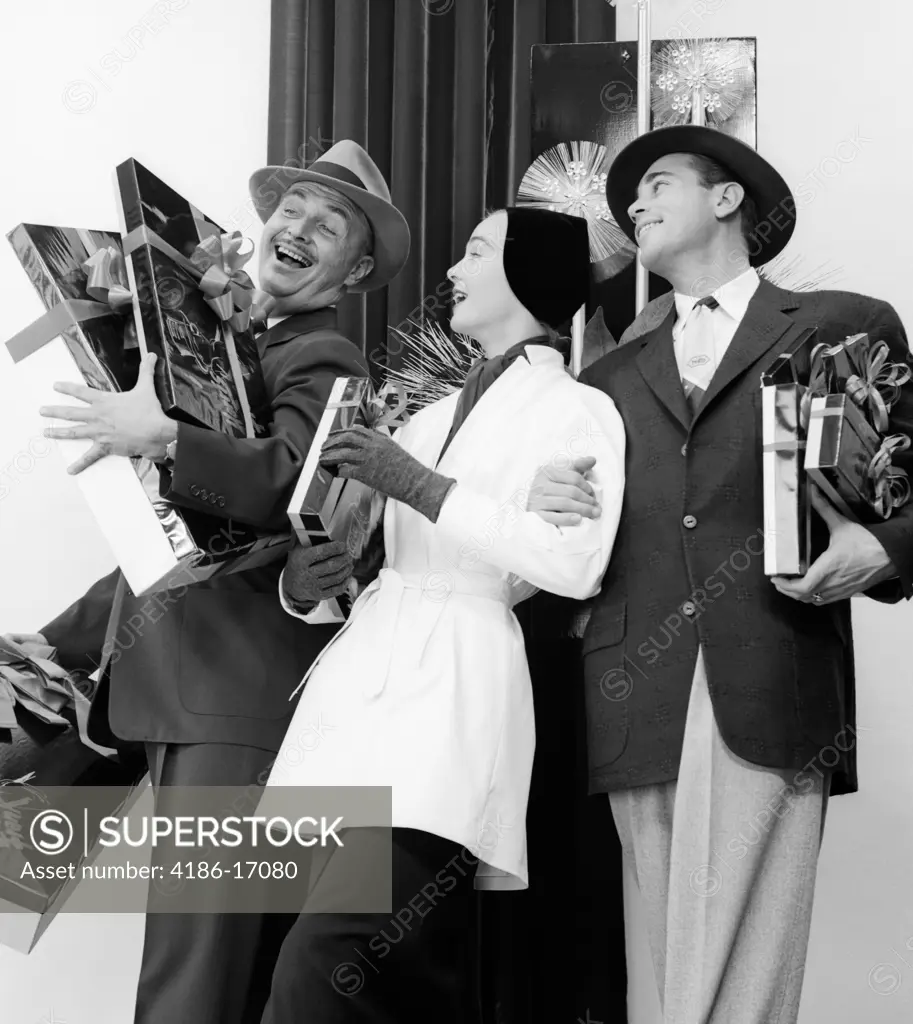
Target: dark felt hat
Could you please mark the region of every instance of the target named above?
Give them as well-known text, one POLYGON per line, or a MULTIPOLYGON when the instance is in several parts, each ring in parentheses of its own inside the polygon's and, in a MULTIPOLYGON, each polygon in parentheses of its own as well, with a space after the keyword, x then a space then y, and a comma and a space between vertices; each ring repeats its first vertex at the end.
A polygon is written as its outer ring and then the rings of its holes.
POLYGON ((749 146, 717 129, 692 125, 684 125, 659 129, 643 134, 625 147, 614 160, 608 172, 606 189, 608 205, 617 223, 630 239, 634 241, 634 225, 626 211, 636 197, 639 181, 654 162, 665 156, 676 153, 696 154, 710 158, 729 170, 752 197, 757 207, 758 226, 749 250, 749 263, 758 266, 768 262, 782 251, 792 236, 796 220, 795 200, 788 185, 774 167, 749 146))
POLYGON ((547 210, 521 207, 507 207, 508 220, 503 259, 505 273, 509 286, 523 306, 539 320, 551 327, 556 328, 568 321, 588 299, 590 274, 589 239, 587 224, 583 218, 547 210))

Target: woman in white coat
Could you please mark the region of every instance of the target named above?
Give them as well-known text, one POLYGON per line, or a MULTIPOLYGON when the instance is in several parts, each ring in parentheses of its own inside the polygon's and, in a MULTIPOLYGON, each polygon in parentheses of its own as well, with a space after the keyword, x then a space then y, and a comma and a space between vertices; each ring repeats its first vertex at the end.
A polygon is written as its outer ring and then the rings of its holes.
MULTIPOLYGON (((335 852, 281 951, 263 1024, 426 1021, 462 1023, 475 1019, 468 995, 472 887, 523 888, 527 885, 525 817, 535 743, 533 705, 522 632, 511 608, 540 589, 581 600, 597 593, 611 553, 622 505, 625 443, 622 421, 608 395, 575 382, 551 341, 586 298, 589 272, 588 236, 584 220, 552 212, 513 208, 490 215, 475 228, 462 260, 447 273, 453 285, 452 329, 479 340, 487 356, 473 368, 462 391, 421 410, 393 439, 362 427, 338 432, 324 446, 321 462, 386 494, 384 568, 358 599, 346 624, 311 668, 268 786, 390 786, 386 813, 347 822, 346 849, 392 840, 392 912, 387 914, 322 914, 342 880, 343 851, 335 852), (596 459, 591 481, 602 515, 564 529, 525 509, 531 481, 543 465, 565 466, 585 455, 596 459), (319 743, 301 743, 317 721, 324 723, 319 743)), ((562 842, 561 808, 556 808, 555 848, 562 842)), ((308 613, 306 591, 289 595, 308 613)))

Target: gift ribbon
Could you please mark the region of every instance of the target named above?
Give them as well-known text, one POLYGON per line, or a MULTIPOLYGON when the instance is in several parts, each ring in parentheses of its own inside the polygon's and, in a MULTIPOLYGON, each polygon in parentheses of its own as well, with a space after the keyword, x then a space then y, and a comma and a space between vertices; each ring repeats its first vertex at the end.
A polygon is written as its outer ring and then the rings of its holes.
POLYGON ((84 300, 67 300, 51 308, 46 313, 5 343, 14 362, 18 363, 37 351, 62 333, 68 328, 94 318, 105 316, 111 314, 111 307, 103 303, 84 300))
POLYGON ((889 429, 889 411, 898 399, 901 386, 909 381, 913 375, 908 365, 888 362, 889 348, 885 341, 878 341, 867 353, 863 376, 853 374, 848 377, 845 392, 852 401, 864 411, 867 404, 873 426, 882 435, 889 429))
POLYGON ((363 410, 367 427, 374 429, 380 427, 387 427, 392 430, 408 423, 411 417, 406 410, 408 403, 408 396, 403 386, 397 382, 387 381, 375 395, 366 402, 363 410), (390 399, 395 394, 397 403, 391 408, 390 399))
POLYGON ((126 312, 128 308, 132 308, 133 294, 128 285, 124 258, 122 253, 114 245, 97 250, 81 265, 87 276, 87 285, 86 290, 90 297, 98 302, 104 303, 117 312, 126 312))
MULTIPOLYGON (((0 727, 17 728, 15 707, 17 703, 36 717, 49 724, 70 727, 70 721, 59 713, 68 705, 74 709, 80 739, 83 744, 105 757, 116 757, 117 751, 94 743, 88 736, 88 718, 91 705, 86 696, 78 689, 70 675, 60 665, 48 659, 28 655, 21 646, 4 637, 0 637, 0 727)), ((48 648, 50 654, 54 648, 48 648)))
MULTIPOLYGON (((190 260, 146 226, 142 224, 124 236, 122 245, 125 258, 144 245, 151 246, 173 261, 196 280, 208 306, 216 313, 223 325, 229 367, 239 400, 247 436, 252 438, 255 434, 252 417, 232 329, 245 330, 250 321, 253 302, 254 284, 242 269, 253 253, 241 254, 240 249, 243 239, 239 232, 207 235, 197 246, 190 260)), ((198 230, 205 229, 205 224, 198 221, 198 230)))
POLYGON ((905 504, 910 499, 911 489, 906 471, 892 465, 893 453, 907 450, 912 443, 907 435, 894 434, 884 438, 878 451, 869 465, 867 475, 874 491, 873 507, 881 517, 887 519, 895 509, 905 504))

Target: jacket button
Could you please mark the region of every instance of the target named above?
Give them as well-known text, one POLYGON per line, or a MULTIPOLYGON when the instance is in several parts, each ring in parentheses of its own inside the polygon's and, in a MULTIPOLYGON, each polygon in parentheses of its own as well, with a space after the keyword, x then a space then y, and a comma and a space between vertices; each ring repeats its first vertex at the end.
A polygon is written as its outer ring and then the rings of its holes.
POLYGON ((226 502, 224 497, 220 496, 217 503, 219 507, 224 507, 226 502))
POLYGON ((197 497, 200 490, 198 486, 193 483, 190 487, 190 491, 193 497, 197 497))
POLYGON ((681 607, 682 612, 685 616, 690 617, 694 615, 696 611, 696 607, 694 603, 690 601, 685 601, 681 607))
POLYGON ((686 443, 681 446, 681 447, 680 451, 682 456, 686 456, 688 450, 687 445, 686 443))
POLYGON ((687 515, 683 518, 682 522, 685 528, 692 529, 696 527, 697 522, 696 518, 692 515, 687 515))

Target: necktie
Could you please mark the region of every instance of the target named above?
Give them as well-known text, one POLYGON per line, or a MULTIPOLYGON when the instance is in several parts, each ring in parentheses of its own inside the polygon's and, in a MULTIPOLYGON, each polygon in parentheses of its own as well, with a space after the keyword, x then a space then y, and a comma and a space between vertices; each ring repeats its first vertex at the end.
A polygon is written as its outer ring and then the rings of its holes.
POLYGON ((711 319, 712 313, 719 305, 718 301, 710 295, 698 300, 683 327, 681 353, 679 365, 685 396, 692 414, 696 413, 716 369, 716 360, 711 319))
POLYGON ((457 403, 450 431, 438 458, 438 464, 457 432, 473 408, 478 402, 484 393, 513 362, 521 356, 528 359, 525 350, 527 345, 538 344, 548 345, 552 342, 550 336, 544 335, 525 340, 512 346, 502 355, 488 359, 479 360, 469 372, 457 403))

